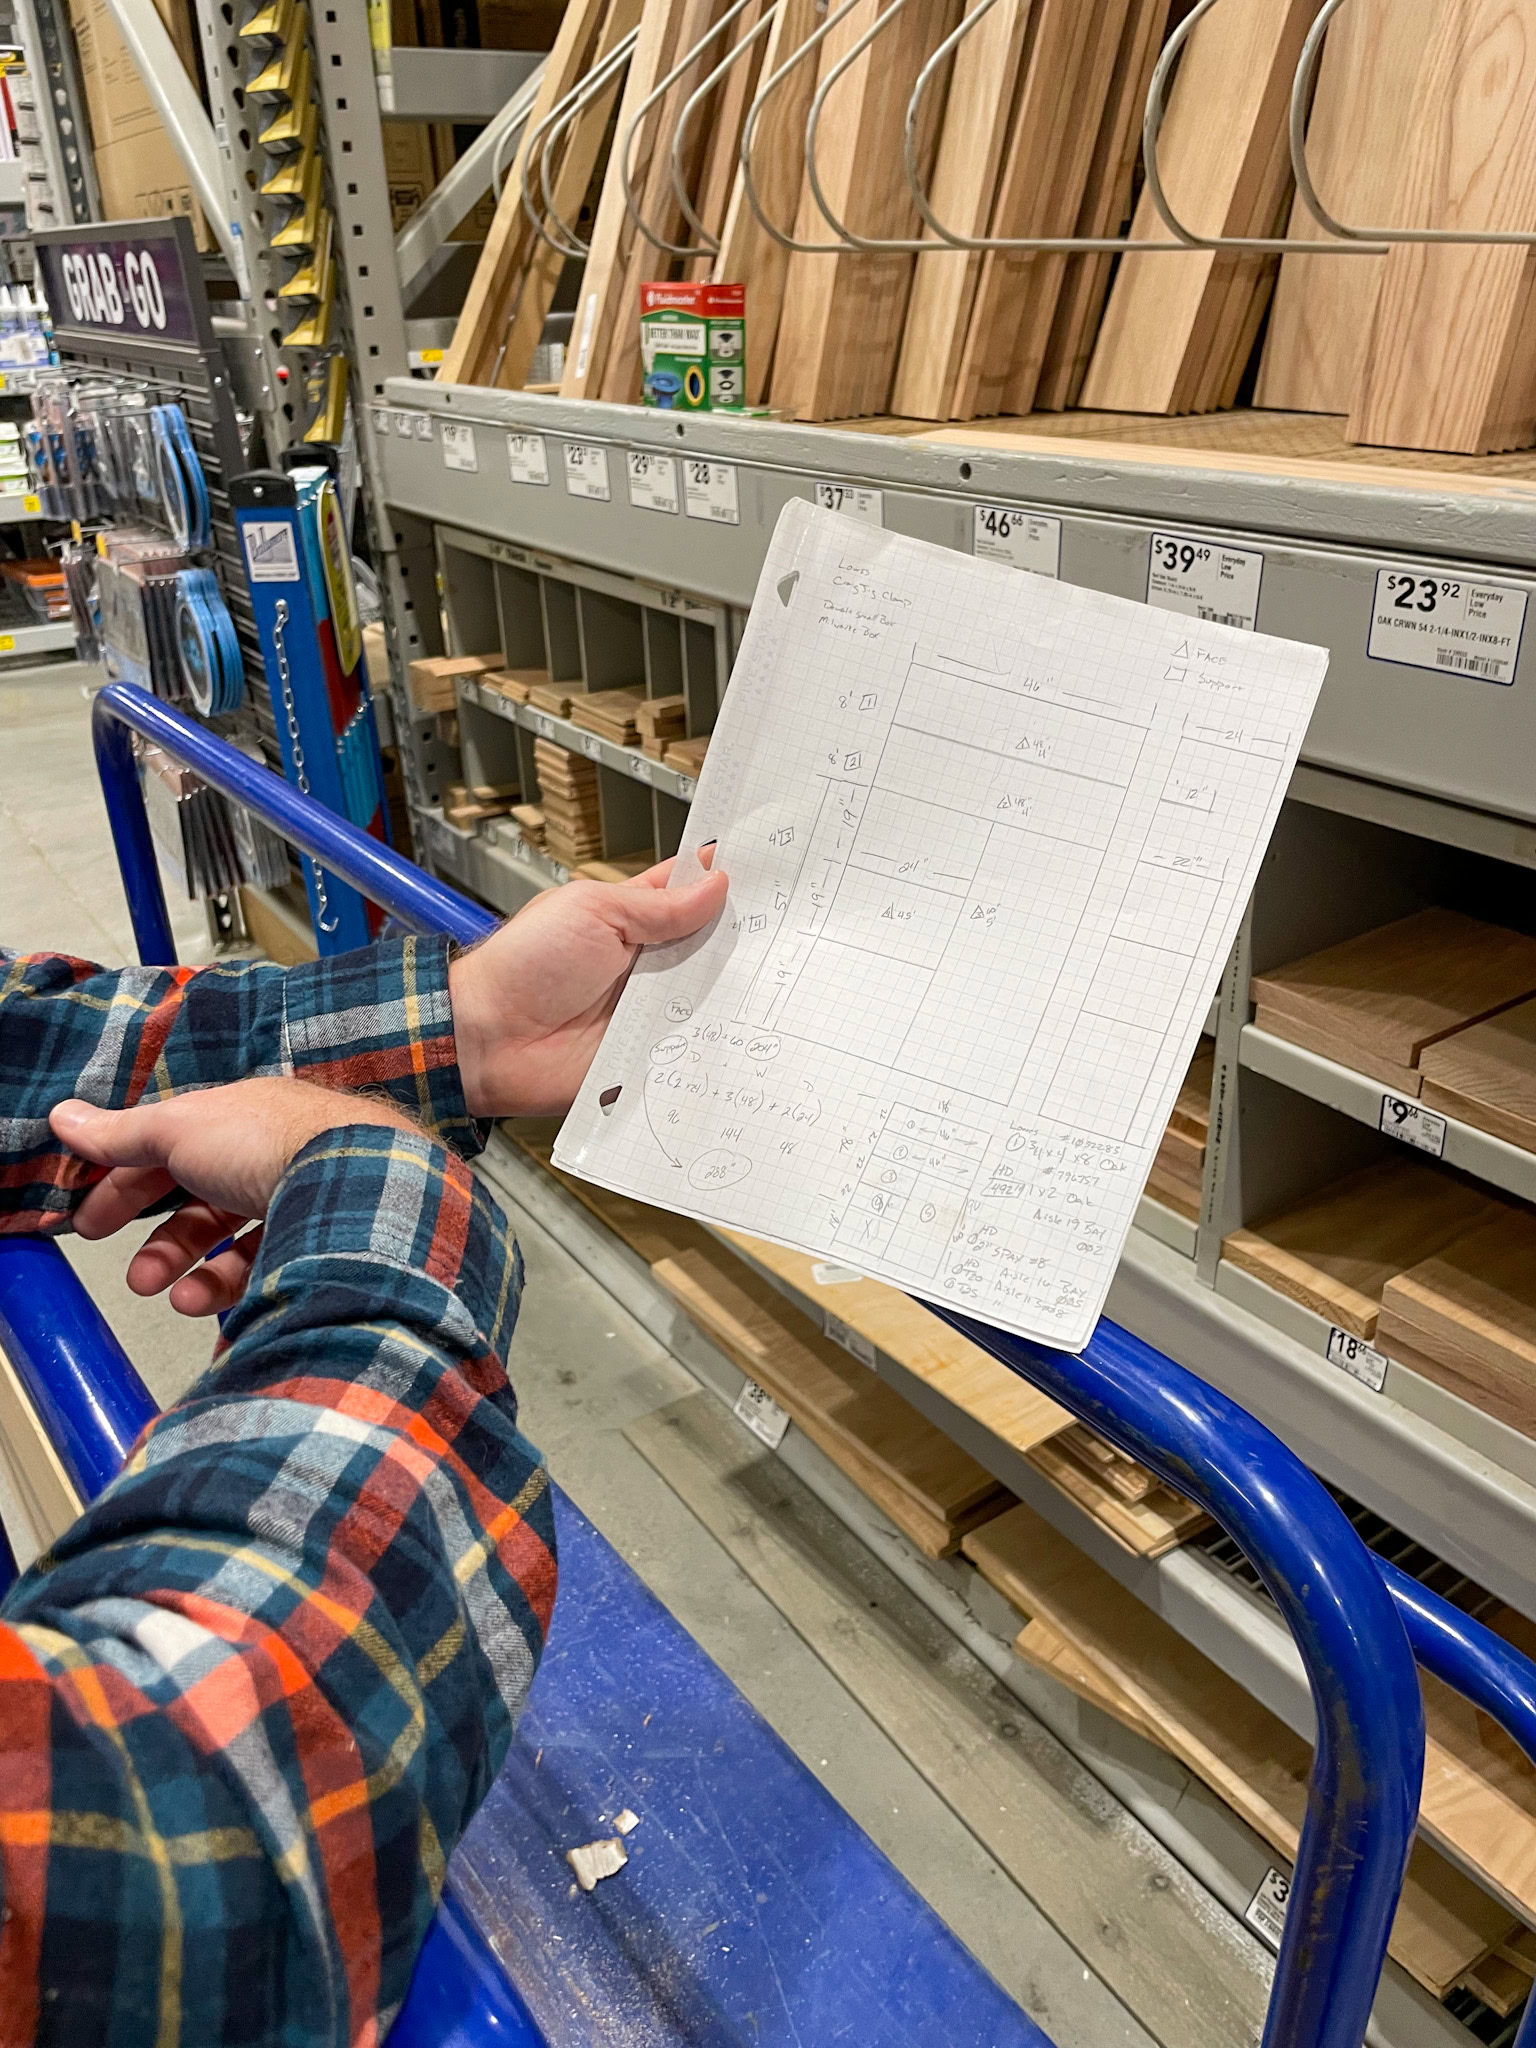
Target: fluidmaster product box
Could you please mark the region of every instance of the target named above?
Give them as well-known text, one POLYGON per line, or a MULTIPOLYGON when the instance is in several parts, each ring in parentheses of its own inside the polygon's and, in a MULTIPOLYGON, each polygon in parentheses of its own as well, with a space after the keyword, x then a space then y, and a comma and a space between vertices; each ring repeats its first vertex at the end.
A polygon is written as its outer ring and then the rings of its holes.
POLYGON ((642 283, 640 320, 644 405, 673 410, 742 410, 745 402, 745 285, 715 283, 642 283))

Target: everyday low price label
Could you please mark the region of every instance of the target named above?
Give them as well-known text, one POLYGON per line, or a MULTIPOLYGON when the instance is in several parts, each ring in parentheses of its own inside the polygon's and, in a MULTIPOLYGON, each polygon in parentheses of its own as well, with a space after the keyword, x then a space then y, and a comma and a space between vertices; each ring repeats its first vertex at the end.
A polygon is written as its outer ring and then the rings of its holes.
POLYGON ((977 504, 973 509, 973 556, 1054 578, 1059 575, 1061 521, 1053 517, 1023 512, 1016 508, 977 504))
POLYGON ((570 495, 593 500, 608 501, 611 495, 608 468, 607 451, 598 445, 567 441, 563 446, 563 460, 566 489, 570 495))
POLYGON ((1236 549, 1192 536, 1156 531, 1150 538, 1146 602, 1156 608, 1251 630, 1256 623, 1264 557, 1260 551, 1236 549))
POLYGON ((1375 1392, 1382 1392, 1389 1362, 1386 1356, 1352 1333, 1333 1325, 1330 1329, 1327 1351, 1329 1361, 1375 1392))
POLYGON ((1515 587, 1428 575, 1405 565, 1377 571, 1367 652, 1370 658, 1505 685, 1512 684, 1525 621, 1527 594, 1515 587))
POLYGON ((746 1379, 732 1411, 752 1433, 771 1448, 777 1449, 787 1432, 791 1418, 754 1380, 746 1379))
POLYGON ((676 461, 673 457, 646 452, 630 452, 627 456, 628 487, 630 503, 637 508, 672 514, 680 512, 680 499, 676 461))
POLYGON ((1379 1130, 1414 1148, 1438 1157, 1443 1157, 1448 1121, 1416 1101, 1384 1092, 1378 1119, 1379 1130))
POLYGON ((860 1333, 852 1329, 838 1317, 827 1312, 824 1321, 825 1334, 832 1341, 838 1344, 871 1370, 875 1366, 876 1351, 872 1341, 860 1333))
POLYGON ((478 461, 474 430, 469 424, 445 421, 442 428, 441 443, 445 468, 458 471, 478 472, 478 461))
POLYGON ((883 527, 883 494, 880 490, 827 482, 817 482, 815 502, 818 506, 875 527, 883 527))
POLYGON ((1270 1867, 1261 1881, 1244 1913, 1244 1920, 1273 1950, 1278 1951, 1285 1926, 1291 1880, 1278 1869, 1270 1867))
POLYGON ((546 486, 549 482, 549 470, 546 446, 542 435, 530 433, 508 434, 506 441, 508 464, 512 481, 520 484, 546 486))
POLYGON ((733 525, 740 524, 737 472, 734 465, 687 458, 684 463, 686 517, 733 525))

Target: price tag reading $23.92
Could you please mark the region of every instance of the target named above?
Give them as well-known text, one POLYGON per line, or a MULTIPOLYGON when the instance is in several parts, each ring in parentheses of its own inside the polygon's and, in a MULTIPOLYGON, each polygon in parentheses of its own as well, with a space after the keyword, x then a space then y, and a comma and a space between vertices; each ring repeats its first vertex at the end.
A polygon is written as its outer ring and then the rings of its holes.
POLYGON ((1509 586, 1431 575, 1404 566, 1377 571, 1367 652, 1371 658, 1507 686, 1513 682, 1526 613, 1527 593, 1509 586))

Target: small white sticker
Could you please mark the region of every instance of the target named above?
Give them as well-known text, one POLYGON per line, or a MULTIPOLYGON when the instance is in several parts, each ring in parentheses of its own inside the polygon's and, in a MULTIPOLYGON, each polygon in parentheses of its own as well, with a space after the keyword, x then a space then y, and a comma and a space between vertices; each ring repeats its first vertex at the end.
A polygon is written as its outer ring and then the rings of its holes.
POLYGON ((636 780, 646 784, 654 783, 653 764, 650 758, 640 753, 628 752, 629 771, 636 780))
POLYGON ((550 861, 549 866, 551 874, 556 884, 562 886, 570 880, 571 870, 562 863, 555 861, 550 861))
POLYGON ((1264 557, 1259 551, 1236 549, 1192 536, 1156 531, 1150 539, 1146 602, 1156 608, 1251 630, 1256 623, 1264 557))
POLYGON ((531 865, 531 849, 527 841, 520 836, 511 841, 510 846, 511 857, 518 863, 526 865, 531 865))
POLYGON ((1527 593, 1514 587, 1429 575, 1405 565, 1377 571, 1367 654, 1372 658, 1502 685, 1512 684, 1525 621, 1527 593))
POLYGON ((883 527, 883 494, 880 490, 819 481, 815 487, 815 501, 818 506, 875 527, 883 527))
POLYGON ((390 423, 390 414, 385 407, 374 408, 372 414, 375 431, 381 435, 387 435, 391 432, 390 423))
POLYGON ((685 458, 685 509, 687 517, 734 525, 740 524, 737 474, 735 465, 685 458))
POLYGON ((578 379, 586 375, 599 294, 594 290, 588 294, 584 304, 582 325, 577 350, 574 374, 578 379))
POLYGON ((677 794, 680 800, 691 802, 696 792, 697 784, 696 780, 679 772, 677 776, 677 794))
POLYGON ((610 491, 607 452, 602 446, 580 442, 564 442, 563 457, 566 488, 570 495, 593 500, 608 501, 611 495, 610 491))
POLYGON ((1053 517, 1027 513, 1015 508, 977 504, 973 509, 973 556, 1054 578, 1059 575, 1061 521, 1053 517))
POLYGON ((417 439, 426 442, 431 442, 434 437, 434 426, 432 418, 427 415, 417 415, 415 421, 415 433, 417 439))
POLYGON ((537 735, 549 739, 555 739, 555 721, 552 715, 537 711, 531 714, 531 727, 537 735))
POLYGON ((865 1336, 851 1328, 837 1316, 827 1313, 824 1320, 825 1333, 828 1338, 842 1347, 867 1367, 874 1368, 876 1353, 874 1343, 865 1336))
POLYGON ((506 440, 509 469, 512 480, 517 483, 529 485, 549 485, 549 473, 546 445, 541 435, 532 433, 508 434, 506 440))
POLYGON ((1244 1920, 1272 1949, 1278 1952, 1284 1931, 1291 1880, 1279 1870, 1272 1867, 1265 1874, 1244 1913, 1244 1920))
POLYGON ((745 1381, 732 1411, 746 1427, 770 1448, 776 1449, 783 1440, 791 1420, 789 1414, 751 1378, 745 1381))
POLYGON ((467 423, 445 421, 442 428, 441 443, 445 468, 457 471, 478 472, 478 459, 473 428, 467 423))
POLYGON ((1389 1361, 1386 1356, 1352 1333, 1333 1325, 1330 1329, 1327 1351, 1329 1361, 1375 1392, 1380 1393, 1384 1385, 1389 1361))
POLYGON ((1414 1148, 1438 1157, 1443 1157, 1447 1128, 1447 1119, 1422 1106, 1419 1102, 1384 1092, 1378 1120, 1378 1130, 1414 1148))
POLYGON ((603 753, 602 741, 598 735, 584 732, 580 736, 579 743, 581 754, 594 761, 601 761, 603 753))
POLYGON ((627 456, 629 500, 633 507, 676 515, 680 508, 676 460, 670 456, 643 451, 632 451, 627 456))
POLYGON ((409 439, 414 437, 414 416, 407 411, 398 411, 393 415, 395 432, 400 438, 409 439))
POLYGON ((853 1283, 864 1279, 865 1275, 859 1270, 846 1265, 822 1260, 812 1265, 812 1281, 821 1286, 833 1286, 853 1283))
POLYGON ((298 582, 300 578, 293 527, 286 521, 247 520, 241 528, 249 575, 252 582, 298 582))

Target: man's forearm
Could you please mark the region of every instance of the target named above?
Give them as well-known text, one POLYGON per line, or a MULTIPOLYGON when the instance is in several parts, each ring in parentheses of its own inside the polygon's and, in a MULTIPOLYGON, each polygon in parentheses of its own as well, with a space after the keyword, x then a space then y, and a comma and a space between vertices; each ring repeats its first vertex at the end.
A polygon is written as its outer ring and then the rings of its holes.
POLYGON ((97 1172, 62 1149, 47 1130, 48 1111, 70 1095, 113 1109, 251 1076, 292 1074, 333 1087, 384 1092, 441 1138, 467 1154, 480 1148, 480 1134, 464 1109, 448 988, 448 940, 410 938, 287 969, 262 962, 202 968, 106 970, 56 954, 0 959, 0 1206, 0 1229, 59 1230, 97 1172))
POLYGON ((0 2010, 35 1995, 61 2038, 92 2048, 138 1999, 149 2036, 212 2048, 223 2039, 276 2039, 334 2048, 381 2030, 402 1994, 449 1855, 498 1767, 538 1656, 554 1597, 553 1527, 545 1472, 521 1435, 503 1365, 521 1278, 504 1217, 461 1161, 422 1138, 367 1125, 316 1138, 297 1157, 278 1191, 248 1292, 227 1323, 230 1349, 190 1394, 156 1422, 116 1483, 11 1595, 0 1631, 0 1726, 33 1728, 46 1754, 7 1761, 48 1788, 46 1885, 0 1832, 0 1917, 48 1911, 37 1984, 0 1983, 0 2010), (50 1711, 21 1710, 44 1687, 50 1711))

